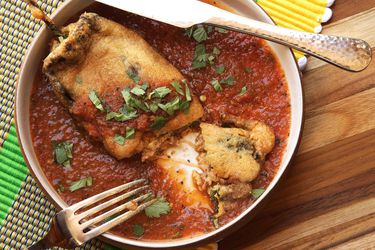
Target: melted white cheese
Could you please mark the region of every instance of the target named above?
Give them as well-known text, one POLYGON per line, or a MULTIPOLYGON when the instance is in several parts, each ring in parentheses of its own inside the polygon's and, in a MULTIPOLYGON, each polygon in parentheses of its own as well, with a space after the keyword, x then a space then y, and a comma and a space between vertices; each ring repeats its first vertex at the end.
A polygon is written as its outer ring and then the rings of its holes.
POLYGON ((193 132, 186 135, 178 141, 176 145, 168 149, 162 154, 161 158, 157 160, 157 165, 161 167, 167 172, 169 177, 174 181, 181 192, 184 192, 185 201, 184 203, 189 206, 194 206, 205 207, 211 209, 211 203, 207 194, 199 190, 194 180, 194 173, 198 174, 202 173, 197 160, 198 153, 195 149, 196 139, 199 133, 193 132))

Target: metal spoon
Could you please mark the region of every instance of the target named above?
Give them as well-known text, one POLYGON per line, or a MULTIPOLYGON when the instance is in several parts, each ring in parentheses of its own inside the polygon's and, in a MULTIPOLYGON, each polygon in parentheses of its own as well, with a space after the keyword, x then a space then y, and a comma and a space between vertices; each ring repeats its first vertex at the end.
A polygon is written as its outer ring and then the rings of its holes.
POLYGON ((237 15, 196 0, 124 0, 120 1, 106 0, 96 0, 99 2, 130 12, 175 26, 183 28, 188 28, 197 24, 204 23, 224 28, 228 28, 240 32, 246 33, 297 49, 346 70, 356 72, 362 71, 368 66, 371 61, 372 53, 370 45, 366 42, 360 39, 309 33, 284 28, 257 21, 237 15))

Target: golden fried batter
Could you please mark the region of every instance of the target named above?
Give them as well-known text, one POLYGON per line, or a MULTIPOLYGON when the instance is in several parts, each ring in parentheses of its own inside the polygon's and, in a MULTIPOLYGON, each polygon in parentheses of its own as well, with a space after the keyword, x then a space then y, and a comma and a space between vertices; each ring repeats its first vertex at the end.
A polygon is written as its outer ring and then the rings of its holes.
MULTIPOLYGON (((92 13, 83 13, 77 22, 71 24, 61 30, 68 36, 62 41, 53 43, 52 50, 44 61, 43 71, 49 79, 56 94, 80 125, 95 139, 103 142, 107 151, 118 159, 129 157, 136 153, 141 152, 144 146, 142 140, 144 133, 160 134, 170 132, 185 126, 200 118, 203 114, 203 110, 197 98, 191 94, 190 109, 186 112, 177 112, 173 117, 169 117, 164 127, 156 131, 148 128, 157 115, 151 112, 138 111, 141 115, 131 121, 123 122, 119 125, 112 122, 107 122, 105 118, 105 111, 100 112, 89 99, 90 92, 94 91, 103 104, 112 111, 118 111, 124 103, 121 91, 127 87, 131 88, 135 86, 136 82, 129 72, 139 77, 141 83, 148 83, 147 94, 157 87, 168 86, 174 81, 181 82, 184 78, 178 70, 159 54, 135 32, 126 28, 121 25, 92 13), (124 133, 120 127, 126 128, 129 124, 136 128, 135 136, 127 140, 121 145, 115 140, 115 134, 124 133)), ((179 95, 171 87, 172 93, 168 96, 175 97, 179 95)))

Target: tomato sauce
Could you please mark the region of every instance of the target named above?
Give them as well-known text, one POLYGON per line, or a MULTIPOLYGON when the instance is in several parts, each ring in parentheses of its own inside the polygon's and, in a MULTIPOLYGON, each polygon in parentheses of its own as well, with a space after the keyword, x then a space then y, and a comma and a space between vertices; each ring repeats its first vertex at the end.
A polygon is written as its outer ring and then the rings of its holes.
MULTIPOLYGON (((215 58, 215 65, 224 65, 225 72, 219 75, 212 66, 200 69, 193 70, 191 66, 197 42, 192 38, 187 37, 184 30, 104 6, 96 4, 89 7, 87 11, 95 12, 136 31, 153 47, 183 74, 191 85, 192 90, 196 96, 205 96, 206 100, 202 104, 205 111, 204 122, 219 123, 221 114, 226 113, 249 119, 262 121, 272 127, 276 136, 275 148, 268 156, 259 176, 253 183, 253 188, 266 188, 272 180, 279 167, 288 137, 290 125, 290 101, 287 84, 280 65, 270 49, 262 40, 248 35, 229 31, 225 33, 212 31, 205 42, 208 52, 215 47, 220 50, 220 55, 215 58), (217 93, 211 84, 212 79, 221 80, 233 75, 235 82, 233 86, 222 85, 223 90, 217 93), (242 96, 237 95, 245 85, 248 91, 242 96)), ((151 189, 158 195, 163 196, 171 203, 171 212, 159 218, 148 218, 142 213, 114 229, 114 233, 130 238, 149 240, 160 240, 190 237, 214 230, 211 218, 213 212, 203 209, 198 209, 184 206, 180 201, 184 199, 183 194, 179 193, 175 185, 162 170, 149 162, 142 163, 139 156, 119 161, 110 156, 100 143, 92 141, 81 128, 77 127, 66 109, 60 104, 47 80, 40 73, 35 80, 31 102, 31 131, 36 154, 48 179, 56 189, 60 189, 60 196, 70 205, 95 194, 141 177, 150 180, 151 189), (73 141, 73 159, 71 163, 72 170, 67 170, 54 162, 52 141, 73 141), (69 182, 88 176, 93 177, 93 186, 69 192, 69 182), (134 236, 132 230, 133 224, 140 224, 146 232, 140 237, 134 236)), ((250 197, 239 202, 239 206, 220 218, 220 226, 226 224, 250 205, 255 200, 250 197)))

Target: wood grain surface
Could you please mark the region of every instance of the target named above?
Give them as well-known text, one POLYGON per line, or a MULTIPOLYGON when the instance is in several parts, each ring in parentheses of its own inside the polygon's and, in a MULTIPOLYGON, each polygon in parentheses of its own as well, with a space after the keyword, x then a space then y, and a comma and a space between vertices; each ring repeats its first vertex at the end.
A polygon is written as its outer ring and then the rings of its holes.
MULTIPOLYGON (((305 125, 299 150, 285 178, 262 209, 251 222, 219 243, 219 249, 375 249, 375 59, 367 69, 360 73, 349 73, 309 57, 308 69, 303 74, 303 87, 305 94, 305 125)), ((324 33, 357 37, 368 41, 375 51, 375 0, 337 0, 333 8, 333 18, 324 28, 324 33)))

